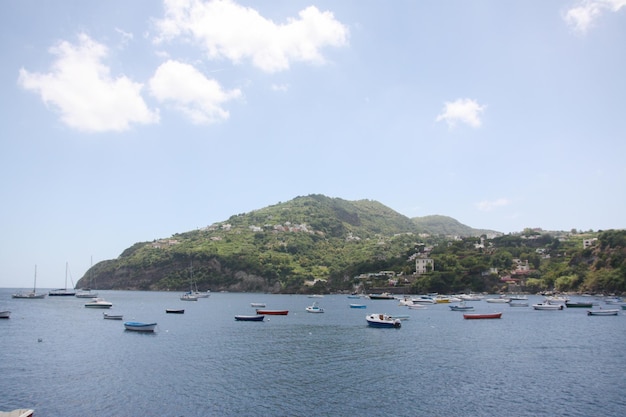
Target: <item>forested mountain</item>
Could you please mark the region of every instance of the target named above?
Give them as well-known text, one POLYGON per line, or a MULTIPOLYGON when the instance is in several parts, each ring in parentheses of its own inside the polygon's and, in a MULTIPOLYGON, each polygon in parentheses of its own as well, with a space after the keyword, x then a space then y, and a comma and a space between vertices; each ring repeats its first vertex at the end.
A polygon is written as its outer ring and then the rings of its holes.
POLYGON ((604 291, 625 291, 626 269, 620 232, 582 234, 574 233, 548 233, 532 230, 513 235, 502 235, 492 231, 472 229, 445 215, 410 219, 375 201, 368 200, 350 201, 318 195, 310 195, 235 216, 202 229, 182 233, 150 242, 137 243, 125 250, 117 259, 100 262, 92 267, 78 283, 77 287, 88 286, 87 277, 96 282, 99 289, 188 290, 193 279, 199 289, 291 293, 366 290, 397 284, 400 292, 500 291, 508 285, 502 278, 515 273, 521 261, 530 265, 519 281, 531 291, 549 289, 604 291), (434 270, 422 276, 414 276, 416 256, 434 258, 434 270), (597 238, 598 244, 583 250, 582 240, 597 238), (376 274, 381 271, 391 271, 396 277, 390 281, 387 275, 376 274))

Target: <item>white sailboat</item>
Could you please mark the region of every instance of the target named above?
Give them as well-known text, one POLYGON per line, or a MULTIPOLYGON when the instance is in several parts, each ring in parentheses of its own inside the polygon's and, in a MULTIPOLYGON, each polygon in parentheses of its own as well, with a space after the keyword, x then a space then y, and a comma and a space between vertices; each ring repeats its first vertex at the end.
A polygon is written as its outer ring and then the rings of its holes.
POLYGON ((76 292, 74 290, 70 289, 67 288, 67 278, 69 269, 69 265, 66 261, 66 267, 65 284, 65 288, 61 289, 57 289, 49 291, 49 296, 75 296, 76 292))
MULTIPOLYGON (((96 298, 98 297, 98 293, 91 290, 91 288, 83 288, 77 292, 75 296, 78 298, 96 298)), ((91 262, 91 266, 89 272, 89 283, 90 287, 93 286, 93 279, 91 269, 93 265, 93 262, 91 262)))
POLYGON ((46 294, 44 293, 37 294, 36 291, 37 266, 35 265, 34 283, 33 290, 32 292, 23 292, 17 293, 12 295, 12 298, 25 299, 41 299, 45 298, 46 294))

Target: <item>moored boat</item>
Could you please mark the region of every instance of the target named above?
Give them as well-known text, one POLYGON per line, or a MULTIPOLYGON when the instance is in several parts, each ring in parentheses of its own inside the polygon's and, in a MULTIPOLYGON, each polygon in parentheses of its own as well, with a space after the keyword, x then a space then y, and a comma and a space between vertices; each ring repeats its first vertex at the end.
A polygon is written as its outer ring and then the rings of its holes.
POLYGON ((533 304, 533 309, 538 310, 563 310, 564 306, 563 304, 552 304, 549 302, 545 302, 547 303, 541 303, 533 304))
POLYGON ((33 291, 29 292, 22 292, 16 293, 12 295, 12 298, 21 299, 41 299, 45 298, 46 294, 44 293, 37 293, 36 290, 37 267, 35 266, 34 282, 33 291))
POLYGON ((10 318, 11 311, 6 310, 4 311, 0 311, 0 319, 6 319, 10 318))
POLYGON ((183 309, 166 309, 166 313, 169 314, 184 314, 185 310, 183 309))
POLYGON ((372 300, 394 300, 395 298, 394 296, 389 293, 385 292, 386 293, 373 294, 369 294, 369 298, 372 300))
POLYGON ((369 326, 373 327, 382 328, 401 328, 401 323, 400 319, 394 318, 392 316, 385 314, 371 314, 366 316, 366 320, 369 326))
POLYGON ((489 298, 484 300, 488 303, 508 303, 512 300, 510 298, 502 297, 498 298, 489 298))
POLYGON ((515 302, 511 301, 513 302, 508 303, 510 307, 528 307, 529 305, 529 303, 527 302, 515 302))
POLYGON ((263 321, 265 316, 260 314, 256 315, 235 315, 235 320, 238 321, 263 321))
POLYGON ((600 309, 598 310, 589 310, 588 309, 587 314, 591 316, 614 316, 618 315, 619 310, 617 309, 600 309))
POLYGON ((256 303, 254 302, 249 304, 251 305, 249 306, 257 308, 262 308, 266 307, 266 304, 264 303, 256 303))
POLYGON ((258 315, 288 315, 288 310, 274 310, 256 309, 257 316, 258 315))
POLYGON ((592 302, 577 302, 567 301, 569 302, 565 302, 566 307, 571 308, 590 308, 594 305, 593 304, 592 302))
POLYGON ((119 314, 115 314, 103 313, 103 317, 104 319, 115 320, 121 320, 123 319, 123 315, 119 314))
POLYGON ((358 304, 352 303, 348 306, 351 308, 361 309, 365 309, 366 307, 366 305, 362 304, 358 304))
POLYGON ((112 303, 107 301, 102 298, 94 298, 89 302, 85 303, 84 307, 89 308, 99 308, 106 309, 111 308, 113 304, 112 303))
POLYGON ((157 324, 157 323, 134 322, 124 322, 124 326, 126 330, 144 332, 153 332, 157 324))
POLYGON ((464 313, 463 315, 464 319, 500 319, 502 315, 502 312, 497 312, 495 313, 464 313))
POLYGON ((305 310, 310 313, 324 313, 324 309, 320 307, 318 303, 316 302, 315 302, 311 305, 306 307, 305 310))
POLYGON ((186 293, 185 293, 179 298, 183 301, 197 301, 198 299, 198 297, 194 295, 190 292, 186 293))
POLYGON ((461 304, 457 305, 449 305, 449 307, 451 310, 452 311, 470 311, 474 310, 474 307, 472 306, 465 305, 465 303, 463 301, 461 304))

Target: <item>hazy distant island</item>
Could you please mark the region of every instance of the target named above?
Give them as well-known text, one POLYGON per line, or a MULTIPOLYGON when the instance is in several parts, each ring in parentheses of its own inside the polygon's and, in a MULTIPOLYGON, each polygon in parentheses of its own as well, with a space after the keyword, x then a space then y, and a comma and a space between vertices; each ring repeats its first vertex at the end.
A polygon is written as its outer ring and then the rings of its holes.
POLYGON ((496 231, 475 229, 446 216, 406 217, 376 201, 367 200, 351 201, 319 195, 309 195, 246 213, 238 214, 202 229, 175 234, 168 238, 136 243, 124 251, 118 258, 97 263, 78 281, 76 288, 185 291, 191 289, 218 291, 288 293, 372 292, 384 291, 409 294, 427 293, 564 291, 598 293, 626 293, 626 230, 556 232, 531 229, 505 235, 496 231))

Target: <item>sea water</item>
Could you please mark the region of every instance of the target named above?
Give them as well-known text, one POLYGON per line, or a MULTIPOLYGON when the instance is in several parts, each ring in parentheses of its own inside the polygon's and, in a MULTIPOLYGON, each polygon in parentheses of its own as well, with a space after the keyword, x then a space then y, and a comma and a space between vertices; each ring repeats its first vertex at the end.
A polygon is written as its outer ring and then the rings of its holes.
MULTIPOLYGON (((587 316, 585 308, 544 311, 471 301, 477 312, 504 312, 500 320, 464 320, 461 312, 452 312, 446 304, 431 305, 423 310, 410 310, 393 300, 352 300, 341 294, 312 299, 302 295, 215 293, 196 302, 183 302, 175 292, 98 291, 100 296, 113 303, 111 310, 87 309, 85 299, 58 297, 35 300, 11 299, 12 290, 0 289, 0 310, 12 310, 11 319, 0 321, 0 410, 33 408, 36 416, 473 416, 626 416, 626 316, 587 316), (369 328, 364 316, 373 313, 410 315, 400 329, 369 328), (238 322, 233 319, 236 314, 254 314, 253 302, 265 303, 268 309, 289 309, 288 316, 266 316, 265 322, 238 322), (122 321, 103 320, 103 312, 124 315, 124 320, 158 322, 156 332, 147 334, 126 331, 122 321), (326 311, 322 314, 309 314, 304 309, 315 301, 326 311), (167 308, 185 308, 185 314, 165 314, 167 308), (354 301, 368 305, 366 309, 348 308, 354 301)), ((530 303, 541 301, 540 297, 530 297, 530 303)))

